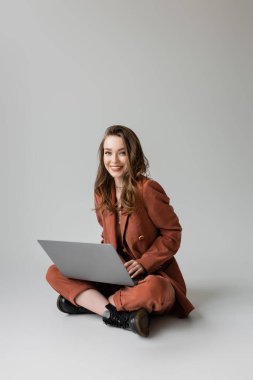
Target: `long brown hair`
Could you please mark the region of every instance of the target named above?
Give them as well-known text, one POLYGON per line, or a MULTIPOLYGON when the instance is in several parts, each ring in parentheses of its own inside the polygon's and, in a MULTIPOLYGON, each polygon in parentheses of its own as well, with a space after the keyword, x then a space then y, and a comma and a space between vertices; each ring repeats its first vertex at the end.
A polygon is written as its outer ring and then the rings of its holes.
POLYGON ((104 153, 104 141, 109 136, 115 135, 122 138, 128 160, 128 170, 123 175, 123 179, 124 187, 121 196, 121 210, 123 214, 132 214, 137 208, 139 197, 137 189, 137 183, 149 177, 149 173, 148 170, 149 164, 148 160, 144 154, 139 140, 135 133, 131 129, 121 125, 114 125, 107 128, 98 150, 99 162, 94 188, 95 194, 99 196, 101 202, 95 206, 95 211, 107 209, 112 212, 116 211, 118 205, 112 203, 111 197, 113 186, 115 186, 114 178, 109 173, 105 167, 103 159, 104 153))

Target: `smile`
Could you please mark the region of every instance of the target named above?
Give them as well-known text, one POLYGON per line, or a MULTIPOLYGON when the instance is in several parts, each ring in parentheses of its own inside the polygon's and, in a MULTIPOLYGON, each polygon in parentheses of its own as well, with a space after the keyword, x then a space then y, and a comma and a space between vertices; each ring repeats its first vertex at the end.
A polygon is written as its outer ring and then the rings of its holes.
POLYGON ((120 166, 111 166, 110 168, 113 170, 120 170, 123 168, 120 166))

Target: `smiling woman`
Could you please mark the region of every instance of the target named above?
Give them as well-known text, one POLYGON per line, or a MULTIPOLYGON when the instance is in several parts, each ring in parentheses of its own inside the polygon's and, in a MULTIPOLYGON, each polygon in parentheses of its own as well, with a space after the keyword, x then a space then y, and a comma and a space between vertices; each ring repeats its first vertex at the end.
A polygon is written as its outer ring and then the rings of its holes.
POLYGON ((130 330, 142 336, 147 336, 149 332, 150 315, 155 314, 175 313, 180 317, 185 317, 193 310, 193 306, 186 296, 186 286, 181 272, 174 256, 178 250, 180 245, 182 228, 166 193, 160 184, 150 178, 148 174, 149 163, 143 152, 139 139, 131 129, 120 125, 116 125, 106 129, 105 133, 99 148, 99 162, 94 189, 95 208, 97 219, 103 229, 102 234, 102 243, 112 244, 120 256, 129 275, 136 280, 136 285, 132 287, 124 287, 117 285, 76 280, 67 278, 53 265, 48 269, 47 279, 50 284, 60 295, 57 301, 58 308, 65 313, 74 314, 83 314, 91 312, 101 315, 105 324, 130 330))

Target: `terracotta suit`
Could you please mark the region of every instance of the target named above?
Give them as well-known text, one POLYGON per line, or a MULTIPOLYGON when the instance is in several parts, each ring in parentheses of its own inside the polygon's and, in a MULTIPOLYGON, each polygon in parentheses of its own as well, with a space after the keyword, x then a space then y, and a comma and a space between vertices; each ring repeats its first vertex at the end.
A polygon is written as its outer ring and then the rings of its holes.
MULTIPOLYGON (((161 185, 152 179, 149 179, 138 183, 138 190, 141 198, 137 211, 130 215, 121 215, 120 225, 121 239, 122 246, 119 251, 116 215, 106 210, 96 213, 98 221, 102 227, 102 243, 111 243, 121 256, 123 261, 134 259, 144 267, 146 274, 134 287, 126 287, 71 279, 64 277, 54 264, 49 268, 46 277, 52 287, 76 306, 75 297, 83 291, 92 288, 97 289, 107 297, 112 294, 117 310, 135 310, 142 307, 153 313, 166 313, 173 310, 180 317, 185 317, 193 310, 193 306, 186 296, 186 286, 181 272, 174 256, 179 248, 181 239, 181 227, 169 199, 161 185)), ((112 191, 112 202, 116 201, 115 187, 112 191)), ((95 194, 95 205, 99 204, 99 198, 95 194)))

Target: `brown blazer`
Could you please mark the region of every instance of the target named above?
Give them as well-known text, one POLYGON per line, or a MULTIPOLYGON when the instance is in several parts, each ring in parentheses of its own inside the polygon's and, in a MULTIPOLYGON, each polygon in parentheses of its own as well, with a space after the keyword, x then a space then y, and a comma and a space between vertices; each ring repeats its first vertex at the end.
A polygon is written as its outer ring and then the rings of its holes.
MULTIPOLYGON (((134 258, 144 267, 148 274, 158 274, 168 278, 175 289, 176 295, 176 301, 175 310, 179 317, 183 318, 187 316, 194 308, 186 296, 186 286, 181 272, 174 256, 178 250, 180 245, 182 229, 177 216, 174 211, 169 198, 160 184, 152 179, 148 179, 138 183, 138 189, 142 200, 137 211, 130 215, 121 214, 121 222, 120 226, 124 250, 129 251, 134 258)), ((117 250, 116 225, 116 215, 107 210, 96 212, 98 221, 103 228, 102 235, 102 243, 111 243, 117 250)), ((116 201, 115 187, 112 188, 112 202, 116 201)), ((95 205, 99 205, 99 198, 95 193, 95 205)))

